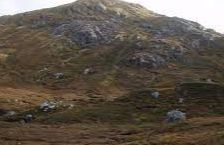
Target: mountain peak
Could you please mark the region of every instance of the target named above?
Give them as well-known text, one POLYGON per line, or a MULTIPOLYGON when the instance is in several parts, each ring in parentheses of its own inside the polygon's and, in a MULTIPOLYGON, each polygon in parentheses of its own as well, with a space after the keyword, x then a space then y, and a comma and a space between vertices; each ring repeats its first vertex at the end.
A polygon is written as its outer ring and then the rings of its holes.
POLYGON ((65 5, 62 7, 68 11, 69 15, 79 14, 83 15, 87 14, 87 16, 91 16, 95 14, 100 14, 100 15, 104 14, 111 15, 116 15, 124 17, 142 17, 155 15, 156 14, 151 11, 138 4, 130 3, 119 0, 112 0, 114 1, 108 0, 79 0, 71 4, 65 5))
POLYGON ((116 19, 125 18, 130 18, 137 19, 141 18, 145 19, 146 18, 160 16, 160 15, 153 12, 138 4, 130 3, 120 0, 79 0, 72 3, 66 4, 61 6, 39 10, 24 13, 13 15, 15 16, 5 16, 0 18, 2 24, 10 22, 14 23, 18 23, 18 22, 22 24, 26 23, 30 23, 30 21, 38 21, 43 18, 51 17, 53 19, 57 21, 68 19, 87 19, 85 20, 92 19, 107 19, 107 20, 112 18, 116 19))
POLYGON ((82 3, 91 4, 102 3, 106 5, 114 5, 116 3, 120 3, 123 1, 117 0, 111 0, 113 1, 109 0, 78 0, 75 2, 73 3, 82 3))
POLYGON ((22 82, 29 82, 59 87, 80 88, 80 84, 90 88, 93 84, 98 88, 103 86, 133 89, 150 85, 156 82, 160 84, 173 84, 177 81, 185 80, 191 75, 193 80, 199 80, 198 75, 207 78, 216 75, 216 80, 221 80, 223 75, 224 53, 224 40, 223 35, 206 29, 199 24, 194 22, 174 17, 168 17, 156 14, 139 5, 125 2, 118 0, 80 0, 75 2, 58 7, 41 10, 0 18, 0 58, 1 64, 0 74, 5 74, 0 82, 5 79, 11 81, 18 80, 22 82), (62 75, 62 79, 54 76, 58 74, 62 75), (220 74, 212 72, 220 69, 220 74), (81 75, 87 70, 87 75, 81 75))
POLYGON ((138 4, 130 3, 120 0, 78 0, 74 2, 73 1, 73 5, 75 5, 84 4, 90 6, 103 5, 107 7, 112 6, 124 5, 122 6, 127 5, 125 6, 129 5, 137 7, 136 6, 143 8, 142 6, 138 4))

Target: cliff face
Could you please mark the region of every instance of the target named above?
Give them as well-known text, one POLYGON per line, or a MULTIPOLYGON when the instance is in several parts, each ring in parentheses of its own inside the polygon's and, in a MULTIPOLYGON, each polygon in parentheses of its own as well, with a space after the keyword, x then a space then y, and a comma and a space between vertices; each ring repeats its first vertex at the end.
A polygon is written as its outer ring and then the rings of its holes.
POLYGON ((223 35, 204 27, 197 23, 179 18, 175 17, 168 17, 154 13, 139 5, 116 0, 111 1, 107 0, 80 0, 73 3, 49 9, 40 10, 11 16, 5 16, 0 18, 0 58, 1 66, 0 71, 2 78, 0 83, 21 83, 39 85, 56 88, 95 89, 103 88, 107 90, 134 88, 146 88, 156 86, 171 86, 179 82, 190 80, 200 80, 210 78, 220 82, 224 81, 223 73, 224 63, 224 52, 223 35), (61 73, 61 77, 57 76, 61 73))

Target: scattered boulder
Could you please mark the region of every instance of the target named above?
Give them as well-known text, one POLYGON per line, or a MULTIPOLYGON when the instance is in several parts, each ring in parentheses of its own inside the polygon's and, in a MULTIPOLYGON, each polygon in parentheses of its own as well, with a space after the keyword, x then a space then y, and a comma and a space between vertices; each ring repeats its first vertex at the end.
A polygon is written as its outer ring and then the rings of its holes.
POLYGON ((54 75, 56 79, 63 79, 64 77, 64 73, 55 73, 54 75))
POLYGON ((179 101, 177 102, 182 104, 184 102, 184 98, 180 98, 177 100, 179 101))
POLYGON ((7 117, 11 117, 17 114, 16 113, 15 111, 7 111, 9 110, 0 109, 0 116, 7 117))
POLYGON ((45 67, 46 68, 44 68, 38 71, 40 72, 38 73, 47 72, 49 71, 49 69, 45 67))
POLYGON ((69 104, 68 107, 68 109, 73 109, 75 107, 74 104, 69 104))
POLYGON ((20 119, 22 120, 19 120, 19 122, 21 125, 25 125, 25 123, 24 119, 20 119))
POLYGON ((152 92, 151 95, 156 99, 158 99, 160 97, 160 93, 158 92, 152 92))
POLYGON ((44 112, 48 112, 53 110, 57 108, 57 103, 55 102, 50 101, 47 101, 43 102, 40 106, 40 110, 44 112))
POLYGON ((213 80, 209 78, 209 79, 206 80, 208 84, 209 83, 214 83, 214 81, 213 80))
POLYGON ((14 111, 7 111, 5 115, 3 116, 7 117, 11 117, 16 115, 16 112, 14 111))
POLYGON ((144 53, 137 53, 129 59, 129 63, 133 65, 144 67, 154 68, 164 66, 166 65, 166 60, 162 57, 156 54, 144 53))
POLYGON ((91 68, 86 68, 83 73, 86 75, 95 73, 94 69, 90 67, 91 68))
POLYGON ((24 122, 27 123, 31 123, 34 119, 33 115, 31 114, 27 114, 23 119, 24 122))
POLYGON ((184 113, 178 110, 173 110, 167 113, 167 121, 171 123, 180 122, 187 120, 186 119, 186 113, 184 113))

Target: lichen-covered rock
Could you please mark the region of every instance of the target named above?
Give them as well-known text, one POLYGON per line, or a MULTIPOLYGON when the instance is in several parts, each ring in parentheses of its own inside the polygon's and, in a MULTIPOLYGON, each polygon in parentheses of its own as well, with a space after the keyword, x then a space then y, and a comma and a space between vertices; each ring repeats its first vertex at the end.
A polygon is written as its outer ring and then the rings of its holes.
POLYGON ((47 112, 53 110, 57 108, 57 103, 55 102, 50 101, 47 101, 43 102, 40 106, 40 110, 44 112, 47 112))
POLYGON ((179 122, 187 120, 186 119, 186 113, 184 113, 178 110, 173 110, 167 113, 167 121, 171 123, 179 122))

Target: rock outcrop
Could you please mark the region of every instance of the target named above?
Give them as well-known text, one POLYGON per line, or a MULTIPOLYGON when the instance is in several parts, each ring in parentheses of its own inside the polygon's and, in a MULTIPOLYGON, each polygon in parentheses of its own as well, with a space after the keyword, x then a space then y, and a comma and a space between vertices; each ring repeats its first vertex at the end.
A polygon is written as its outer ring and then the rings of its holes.
POLYGON ((148 67, 150 68, 155 67, 153 68, 160 67, 166 65, 166 60, 162 57, 158 55, 149 53, 138 53, 134 54, 129 60, 129 63, 132 65, 143 67, 148 67))
POLYGON ((61 35, 69 37, 72 41, 80 45, 81 46, 92 45, 104 43, 110 43, 115 37, 115 36, 119 29, 119 27, 116 23, 107 21, 87 21, 79 20, 75 20, 68 24, 63 24, 54 29, 54 35, 61 35))

